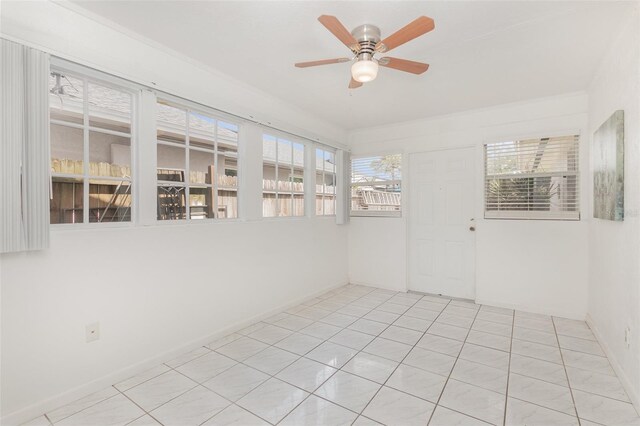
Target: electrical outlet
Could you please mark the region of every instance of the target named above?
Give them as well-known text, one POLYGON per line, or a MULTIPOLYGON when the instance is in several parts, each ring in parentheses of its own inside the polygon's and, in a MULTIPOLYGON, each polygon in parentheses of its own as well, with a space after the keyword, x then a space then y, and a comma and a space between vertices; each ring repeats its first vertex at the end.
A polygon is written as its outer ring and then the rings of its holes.
POLYGON ((100 336, 99 322, 97 322, 86 325, 86 342, 88 343, 99 340, 100 336))
POLYGON ((630 348, 631 342, 631 328, 628 326, 625 330, 625 341, 627 348, 630 348))

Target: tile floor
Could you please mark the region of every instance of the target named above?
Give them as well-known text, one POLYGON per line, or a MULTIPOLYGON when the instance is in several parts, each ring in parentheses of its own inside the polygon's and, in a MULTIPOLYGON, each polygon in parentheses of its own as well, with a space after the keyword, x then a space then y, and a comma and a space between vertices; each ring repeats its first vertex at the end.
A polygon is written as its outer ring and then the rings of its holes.
POLYGON ((29 422, 28 425, 85 426, 112 425, 282 425, 580 425, 640 425, 640 419, 589 327, 583 322, 475 304, 469 302, 349 285, 328 293, 174 359, 145 372, 29 422))

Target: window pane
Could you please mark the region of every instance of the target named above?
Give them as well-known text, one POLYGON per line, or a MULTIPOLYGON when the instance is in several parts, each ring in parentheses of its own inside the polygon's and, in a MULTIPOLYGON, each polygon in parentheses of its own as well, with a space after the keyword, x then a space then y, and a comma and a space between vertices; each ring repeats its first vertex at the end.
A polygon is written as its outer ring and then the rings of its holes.
MULTIPOLYGON (((278 216, 291 216, 293 210, 291 193, 293 189, 293 178, 291 172, 291 165, 278 166, 277 182, 276 186, 279 199, 278 207, 279 206, 278 216)), ((280 146, 279 144, 278 154, 280 154, 280 146)), ((290 150, 289 152, 289 159, 290 157, 290 150)))
POLYGON ((89 111, 89 126, 96 127, 131 134, 131 94, 93 83, 89 82, 88 87, 89 111))
POLYGON ((131 177, 131 140, 127 137, 116 136, 104 133, 93 131, 89 131, 89 174, 94 176, 131 177))
POLYGON ((336 192, 336 175, 332 173, 330 174, 325 174, 325 179, 324 183, 325 189, 325 194, 335 194, 336 192))
POLYGON ((203 186, 189 186, 190 215, 191 219, 200 219, 213 218, 214 214, 213 209, 214 209, 212 197, 212 188, 203 186))
POLYGON ((69 223, 83 223, 83 179, 55 177, 52 178, 52 198, 50 202, 50 224, 69 223))
POLYGON ((276 180, 276 166, 273 164, 265 163, 263 166, 263 217, 273 217, 277 216, 276 189, 277 189, 276 180))
POLYGON ((213 184, 213 177, 215 174, 215 157, 214 153, 195 150, 189 150, 189 165, 190 183, 213 184))
POLYGON ((315 214, 319 216, 323 215, 324 202, 323 201, 323 196, 319 194, 317 194, 315 200, 316 200, 315 205, 315 214))
POLYGON ((293 201, 293 216, 304 216, 305 212, 304 207, 304 195, 302 194, 294 194, 293 201))
POLYGON ((165 186, 160 185, 158 188, 158 220, 173 220, 184 219, 186 214, 185 201, 185 188, 183 187, 167 185, 165 186))
POLYGON ((323 165, 324 163, 324 170, 333 173, 337 172, 336 171, 335 158, 335 154, 331 152, 325 151, 324 153, 325 155, 323 165))
POLYGON ((185 159, 185 148, 163 145, 157 145, 157 153, 158 157, 157 161, 158 173, 158 181, 185 182, 185 176, 184 176, 186 168, 185 159))
POLYGON ((278 139, 277 142, 277 159, 279 164, 286 166, 292 164, 292 143, 286 140, 278 139))
POLYGON ((271 192, 263 192, 263 217, 275 217, 277 214, 277 202, 275 193, 271 192))
POLYGON ((331 196, 325 196, 324 201, 324 215, 335 215, 335 197, 331 196))
POLYGON ((105 180, 91 180, 89 183, 89 222, 131 222, 131 182, 126 180, 119 181, 105 180))
POLYGON ((238 141, 238 132, 239 130, 237 125, 221 121, 218 121, 218 144, 221 150, 227 147, 233 147, 234 150, 237 151, 238 141))
POLYGON ((157 134, 158 140, 172 142, 182 144, 186 144, 186 110, 177 108, 159 101, 157 105, 157 134))
POLYGON ((286 217, 293 216, 293 212, 292 193, 278 193, 278 217, 286 217))
MULTIPOLYGON (((157 163, 158 167, 157 172, 157 177, 159 182, 185 182, 186 162, 185 158, 186 152, 185 148, 164 145, 158 144, 157 151, 158 158, 157 163)), ((177 186, 167 183, 168 184, 158 186, 158 220, 177 220, 186 218, 186 211, 185 188, 182 186, 177 186)))
MULTIPOLYGON (((400 154, 391 155, 357 158, 352 159, 351 192, 351 212, 358 212, 366 211, 381 214, 401 211, 401 197, 402 159, 400 154)), ((329 189, 335 193, 335 184, 329 189)))
POLYGON ((83 174, 83 154, 84 150, 83 135, 83 130, 62 125, 52 124, 50 137, 51 151, 51 165, 53 173, 70 174, 83 174))
POLYGON ((237 218, 238 216, 237 195, 237 191, 227 190, 218 190, 218 213, 220 218, 237 218))
POLYGON ((293 163, 295 167, 296 170, 302 170, 304 166, 304 145, 297 143, 293 143, 293 163))
POLYGON ((237 157, 231 157, 224 153, 219 153, 218 158, 218 169, 221 171, 218 174, 218 182, 219 188, 237 188, 238 182, 237 157))
POLYGON ((278 213, 278 206, 276 196, 277 185, 276 180, 276 153, 277 147, 276 140, 273 136, 265 135, 263 137, 263 217, 275 217, 278 213))
POLYGON ((265 161, 274 162, 276 161, 276 139, 273 137, 264 134, 263 141, 263 158, 265 161))
POLYGON ((316 172, 316 215, 323 215, 323 205, 324 183, 324 176, 323 172, 316 172))
POLYGON ((82 80, 54 70, 49 77, 49 90, 50 116, 52 120, 60 120, 72 123, 82 124, 84 119, 83 96, 84 98, 84 84, 82 80))
POLYGON ((202 114, 194 112, 189 113, 189 144, 192 146, 210 149, 215 149, 215 131, 216 123, 214 119, 202 114))

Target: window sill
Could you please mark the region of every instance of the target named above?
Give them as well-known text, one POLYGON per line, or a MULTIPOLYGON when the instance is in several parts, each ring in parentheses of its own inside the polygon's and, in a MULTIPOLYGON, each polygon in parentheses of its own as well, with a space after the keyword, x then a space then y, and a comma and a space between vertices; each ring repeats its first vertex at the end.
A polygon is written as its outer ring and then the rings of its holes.
POLYGON ((350 213, 350 217, 366 217, 389 218, 402 218, 402 211, 360 211, 356 212, 352 211, 350 213))

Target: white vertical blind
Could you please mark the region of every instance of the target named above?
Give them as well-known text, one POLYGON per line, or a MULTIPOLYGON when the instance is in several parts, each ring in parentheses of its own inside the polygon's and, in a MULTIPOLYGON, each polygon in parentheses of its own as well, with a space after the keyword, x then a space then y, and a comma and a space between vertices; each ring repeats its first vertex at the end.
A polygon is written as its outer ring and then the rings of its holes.
POLYGON ((491 143, 485 145, 485 218, 530 219, 559 219, 576 220, 580 219, 579 186, 579 135, 491 143))
POLYGON ((48 85, 49 67, 49 55, 34 49, 2 39, 1 43, 0 106, 0 114, 2 121, 0 127, 0 252, 8 252, 43 249, 49 246, 49 190, 50 186, 48 85))

